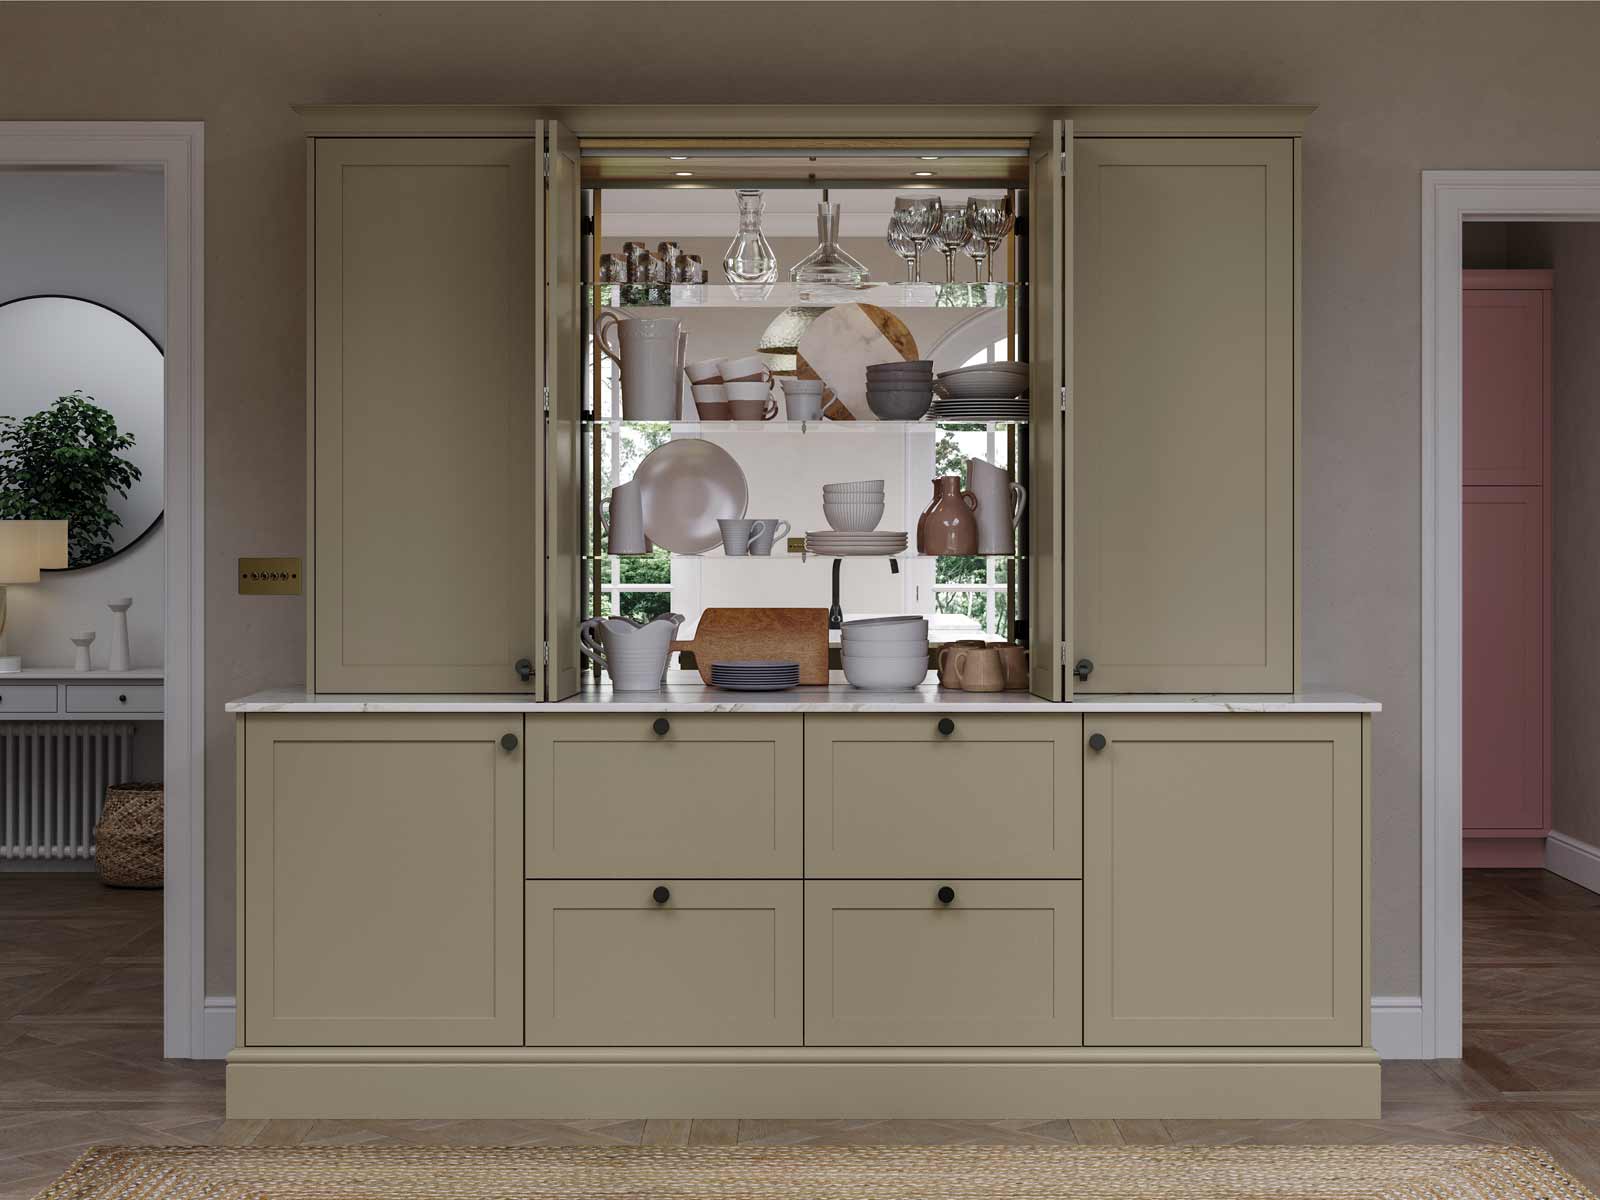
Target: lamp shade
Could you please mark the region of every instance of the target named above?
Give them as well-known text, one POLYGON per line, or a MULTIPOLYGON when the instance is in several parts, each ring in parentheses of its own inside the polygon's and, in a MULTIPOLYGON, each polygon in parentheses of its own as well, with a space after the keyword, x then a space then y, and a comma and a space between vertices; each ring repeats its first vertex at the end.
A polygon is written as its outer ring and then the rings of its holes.
POLYGON ((68 522, 64 520, 17 520, 0 522, 0 585, 38 582, 41 569, 59 569, 68 566, 67 532, 68 522))

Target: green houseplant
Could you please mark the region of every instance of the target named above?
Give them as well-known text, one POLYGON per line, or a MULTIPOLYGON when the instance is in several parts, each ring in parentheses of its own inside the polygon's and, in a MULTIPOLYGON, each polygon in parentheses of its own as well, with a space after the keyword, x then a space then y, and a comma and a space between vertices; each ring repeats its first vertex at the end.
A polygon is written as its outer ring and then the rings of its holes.
POLYGON ((96 563, 114 554, 114 532, 122 521, 107 501, 112 491, 125 498, 131 485, 140 479, 141 471, 122 453, 136 444, 133 434, 119 432, 114 416, 79 389, 56 400, 51 406, 23 417, 0 416, 0 519, 66 519, 69 523, 69 566, 76 567, 96 563))

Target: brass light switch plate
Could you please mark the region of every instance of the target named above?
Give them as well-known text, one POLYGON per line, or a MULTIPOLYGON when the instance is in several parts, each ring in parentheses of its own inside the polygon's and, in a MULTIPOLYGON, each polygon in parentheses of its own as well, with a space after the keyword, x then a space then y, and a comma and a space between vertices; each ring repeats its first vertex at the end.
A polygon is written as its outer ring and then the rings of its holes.
POLYGON ((257 557, 238 559, 238 592, 242 595, 302 595, 301 559, 297 557, 257 557))
POLYGON ((806 548, 806 541, 804 537, 789 537, 787 540, 787 551, 791 554, 800 554, 805 552, 806 548))

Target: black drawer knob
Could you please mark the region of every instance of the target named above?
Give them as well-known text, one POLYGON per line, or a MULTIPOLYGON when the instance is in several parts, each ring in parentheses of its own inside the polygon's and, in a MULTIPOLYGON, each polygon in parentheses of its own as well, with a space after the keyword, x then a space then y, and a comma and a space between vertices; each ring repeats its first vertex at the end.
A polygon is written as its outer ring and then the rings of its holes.
POLYGON ((1103 751, 1107 744, 1107 739, 1102 733, 1096 732, 1091 734, 1088 740, 1088 745, 1090 749, 1096 752, 1103 751))
POLYGON ((939 888, 936 894, 938 900, 941 904, 948 905, 954 901, 955 897, 955 890, 947 884, 939 888))
POLYGON ((653 732, 659 736, 664 736, 670 731, 670 722, 665 717, 660 717, 655 720, 652 725, 653 732))
POLYGON ((670 900, 671 896, 670 890, 664 885, 659 885, 652 891, 652 898, 656 904, 661 905, 666 903, 670 900))
POLYGON ((516 735, 512 733, 507 733, 501 737, 500 742, 501 748, 507 752, 513 751, 517 748, 519 741, 516 735))
POLYGON ((944 736, 951 736, 955 730, 955 724, 953 720, 947 717, 940 719, 937 725, 938 732, 944 736))
POLYGON ((124 694, 120 694, 118 697, 119 703, 127 703, 127 696, 124 694))

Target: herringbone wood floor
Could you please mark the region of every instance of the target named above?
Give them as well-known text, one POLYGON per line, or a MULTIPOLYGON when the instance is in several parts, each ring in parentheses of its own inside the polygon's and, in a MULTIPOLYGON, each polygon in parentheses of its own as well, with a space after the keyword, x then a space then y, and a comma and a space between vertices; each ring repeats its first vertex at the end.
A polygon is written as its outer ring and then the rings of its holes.
POLYGON ((601 1121, 224 1121, 221 1063, 173 1062, 160 1058, 160 893, 110 892, 88 876, 0 876, 0 1200, 33 1196, 89 1144, 409 1142, 442 1144, 723 1143, 735 1141, 801 1143, 1350 1143, 1464 1141, 1517 1142, 1545 1147, 1591 1187, 1600 1190, 1600 898, 1541 871, 1468 873, 1466 903, 1467 1052, 1464 1061, 1392 1064, 1384 1069, 1384 1115, 1377 1121, 1113 1121, 1107 1120, 881 1121, 623 1120, 601 1121))

